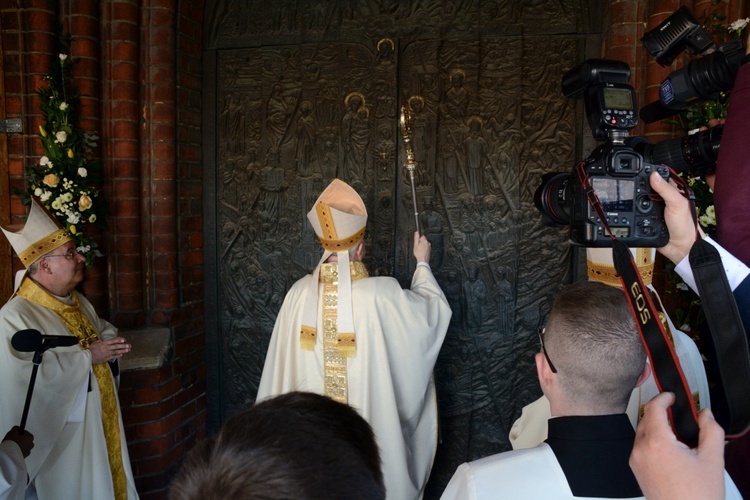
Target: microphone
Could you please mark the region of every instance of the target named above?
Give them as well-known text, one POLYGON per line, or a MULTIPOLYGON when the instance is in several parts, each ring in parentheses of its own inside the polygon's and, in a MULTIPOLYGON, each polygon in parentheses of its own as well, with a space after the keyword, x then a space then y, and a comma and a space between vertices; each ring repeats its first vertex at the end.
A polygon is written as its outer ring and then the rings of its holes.
POLYGON ((639 112, 640 118, 646 123, 653 123, 672 116, 678 113, 681 109, 679 106, 675 107, 664 105, 660 99, 642 107, 639 112))
POLYGON ((19 331, 14 334, 11 340, 12 347, 17 351, 22 352, 35 352, 41 350, 46 350, 50 348, 72 346, 78 344, 78 340, 75 336, 53 335, 44 335, 35 329, 25 329, 19 331))

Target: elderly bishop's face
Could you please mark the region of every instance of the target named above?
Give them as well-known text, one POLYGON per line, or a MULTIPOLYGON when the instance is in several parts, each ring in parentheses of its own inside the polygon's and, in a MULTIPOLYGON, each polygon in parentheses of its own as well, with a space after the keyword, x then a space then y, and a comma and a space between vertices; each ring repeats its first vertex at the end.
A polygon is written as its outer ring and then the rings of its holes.
MULTIPOLYGON (((70 241, 51 252, 43 258, 46 262, 56 289, 68 293, 74 289, 84 278, 85 257, 77 252, 74 242, 70 241)), ((57 294, 64 295, 62 292, 57 294)))

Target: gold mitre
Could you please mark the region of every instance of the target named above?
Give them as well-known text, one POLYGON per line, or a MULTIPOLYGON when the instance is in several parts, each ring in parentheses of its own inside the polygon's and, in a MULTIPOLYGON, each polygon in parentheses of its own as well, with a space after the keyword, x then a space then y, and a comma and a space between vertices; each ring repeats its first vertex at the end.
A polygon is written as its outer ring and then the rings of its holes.
POLYGON ((26 269, 41 257, 72 240, 67 232, 51 214, 32 197, 31 202, 31 209, 25 224, 14 225, 0 228, 1 229, 26 269))
POLYGON ((362 199, 354 189, 339 179, 334 179, 321 194, 307 216, 317 236, 325 250, 332 252, 346 251, 358 243, 364 237, 367 219, 367 211, 362 199))
MULTIPOLYGON (((613 253, 611 248, 586 248, 588 274, 589 280, 601 282, 605 284, 618 287, 622 286, 619 276, 616 271, 613 260, 613 253)), ((629 248, 630 251, 637 266, 638 270, 645 285, 650 285, 653 279, 655 252, 655 248, 629 248)))

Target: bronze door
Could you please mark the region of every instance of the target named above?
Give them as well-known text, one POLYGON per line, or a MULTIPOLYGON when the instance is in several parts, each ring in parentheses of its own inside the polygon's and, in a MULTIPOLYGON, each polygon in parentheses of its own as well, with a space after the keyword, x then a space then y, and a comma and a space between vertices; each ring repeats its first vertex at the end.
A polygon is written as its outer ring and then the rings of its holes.
POLYGON ((532 358, 538 348, 535 330, 550 306, 550 296, 573 277, 565 230, 543 227, 532 199, 543 172, 570 171, 577 156, 578 103, 562 98, 560 76, 595 48, 598 2, 470 2, 329 2, 320 0, 305 2, 219 2, 210 14, 204 67, 205 91, 205 231, 209 370, 209 422, 213 427, 254 401, 270 335, 285 293, 294 282, 315 267, 322 252, 305 215, 331 178, 340 177, 358 189, 369 209, 366 265, 372 275, 392 275, 407 287, 414 268, 411 246, 414 215, 398 120, 400 105, 411 109, 420 226, 433 244, 432 268, 454 311, 451 326, 435 370, 441 419, 442 438, 427 496, 438 496, 459 463, 509 449, 507 433, 522 407, 540 395, 532 358))

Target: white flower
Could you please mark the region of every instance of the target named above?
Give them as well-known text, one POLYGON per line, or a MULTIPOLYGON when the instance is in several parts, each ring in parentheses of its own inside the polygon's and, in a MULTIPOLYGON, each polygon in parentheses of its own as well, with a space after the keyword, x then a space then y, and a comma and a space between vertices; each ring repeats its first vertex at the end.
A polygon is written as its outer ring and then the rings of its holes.
POLYGON ((87 169, 83 167, 80 167, 78 170, 78 175, 81 177, 87 177, 87 169))
POLYGON ((37 187, 34 191, 34 195, 38 197, 40 197, 42 195, 43 191, 41 188, 37 187))
POLYGON ((735 21, 729 25, 728 30, 731 31, 741 32, 747 25, 750 21, 750 18, 746 18, 744 19, 740 19, 735 21))
POLYGON ((68 192, 61 196, 64 202, 70 202, 73 198, 73 194, 69 192, 68 192))
POLYGON ((77 224, 80 220, 80 215, 79 213, 70 211, 72 212, 67 212, 67 222, 70 224, 77 224))
POLYGON ((57 142, 62 143, 64 143, 67 139, 67 133, 64 131, 60 131, 55 133, 55 135, 57 142))
POLYGON ((69 55, 61 53, 59 55, 59 59, 62 61, 65 61, 69 55))
POLYGON ((47 156, 42 156, 39 161, 40 166, 52 165, 52 164, 47 156))
POLYGON ((61 207, 61 203, 59 199, 57 199, 52 202, 51 207, 56 210, 59 210, 61 207))
POLYGON ((90 223, 94 223, 96 220, 96 214, 91 214, 88 220, 90 223))
POLYGON ((52 194, 51 191, 45 191, 40 195, 40 199, 43 203, 44 202, 48 201, 52 194))
POLYGON ((61 111, 65 111, 69 106, 68 105, 66 102, 62 102, 59 106, 59 108, 61 111))
POLYGON ((700 224, 705 227, 711 225, 716 225, 715 213, 714 215, 713 213, 709 214, 707 210, 707 213, 704 214, 699 217, 700 224))

